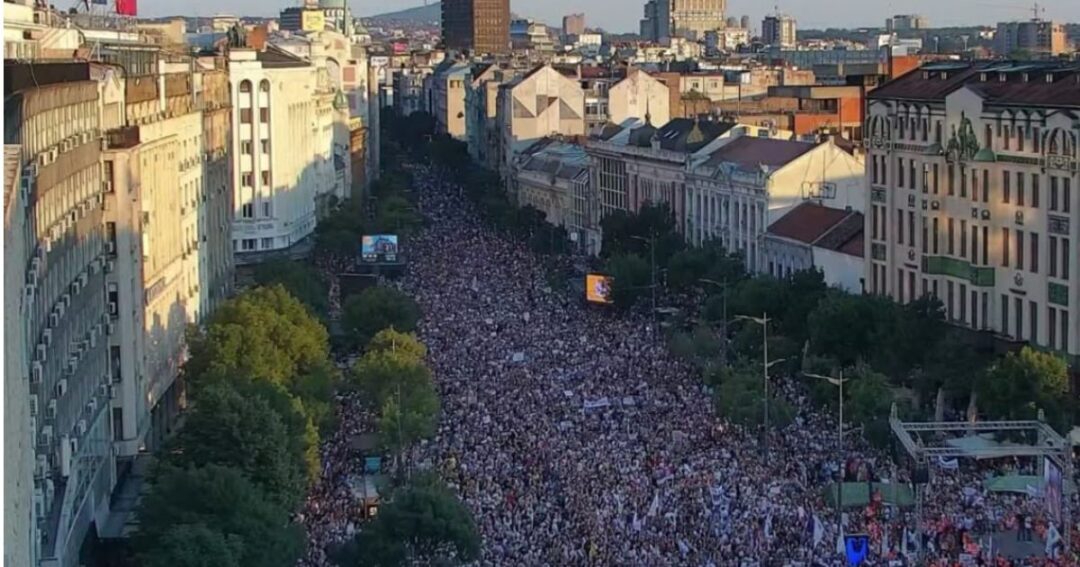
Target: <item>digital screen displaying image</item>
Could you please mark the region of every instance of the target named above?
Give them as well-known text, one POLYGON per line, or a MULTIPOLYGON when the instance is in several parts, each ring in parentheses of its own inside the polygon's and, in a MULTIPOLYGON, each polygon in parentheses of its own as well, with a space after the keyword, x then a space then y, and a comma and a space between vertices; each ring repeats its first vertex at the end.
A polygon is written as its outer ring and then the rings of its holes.
POLYGON ((397 235, 363 235, 361 245, 361 257, 364 262, 376 262, 380 261, 391 262, 397 262, 398 246, 398 239, 397 235))
POLYGON ((608 304, 612 303, 611 294, 613 279, 609 276, 597 274, 588 274, 586 277, 586 298, 588 302, 608 304))
POLYGON ((1047 512, 1054 523, 1061 525, 1063 499, 1062 488, 1062 475, 1061 470, 1051 459, 1044 459, 1044 491, 1046 502, 1047 512))

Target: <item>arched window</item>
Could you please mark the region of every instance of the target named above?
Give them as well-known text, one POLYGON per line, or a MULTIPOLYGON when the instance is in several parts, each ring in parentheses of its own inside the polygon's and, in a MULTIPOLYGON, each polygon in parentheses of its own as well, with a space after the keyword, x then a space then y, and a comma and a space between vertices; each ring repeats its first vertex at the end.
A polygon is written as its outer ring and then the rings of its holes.
POLYGON ((260 92, 267 93, 271 92, 270 91, 270 84, 268 80, 264 79, 260 82, 260 92))
POLYGON ((243 80, 240 85, 240 93, 251 93, 252 87, 252 83, 248 80, 243 80))

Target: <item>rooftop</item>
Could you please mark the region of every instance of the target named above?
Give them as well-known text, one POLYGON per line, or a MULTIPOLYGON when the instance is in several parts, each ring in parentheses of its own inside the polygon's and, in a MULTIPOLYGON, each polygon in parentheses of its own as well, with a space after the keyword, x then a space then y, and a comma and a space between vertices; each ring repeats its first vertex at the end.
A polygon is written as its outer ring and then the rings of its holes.
POLYGON ((588 173, 588 156, 580 145, 564 141, 558 138, 546 137, 531 145, 524 153, 526 158, 521 168, 526 171, 547 173, 557 178, 567 179, 571 180, 588 173))
POLYGON ((768 227, 767 231, 769 235, 790 239, 810 245, 844 253, 853 256, 863 257, 863 238, 864 216, 859 212, 823 206, 815 202, 808 201, 800 204, 768 227))
POLYGON ((661 148, 667 150, 692 153, 700 149, 733 127, 735 123, 693 119, 687 118, 675 118, 653 132, 653 127, 648 124, 632 131, 629 144, 645 147, 651 144, 651 139, 655 137, 659 142, 661 148), (647 139, 643 132, 650 133, 647 139))
POLYGON ((942 100, 949 94, 966 85, 989 102, 1008 105, 1060 106, 1080 107, 1080 64, 1054 61, 1024 62, 996 61, 977 62, 944 62, 928 64, 907 73, 869 93, 868 98, 872 100, 895 99, 920 100, 942 100))
POLYGON ((714 166, 725 163, 736 165, 743 169, 751 169, 763 166, 778 168, 787 164, 815 148, 815 144, 810 143, 749 136, 740 136, 713 152, 705 165, 714 166))

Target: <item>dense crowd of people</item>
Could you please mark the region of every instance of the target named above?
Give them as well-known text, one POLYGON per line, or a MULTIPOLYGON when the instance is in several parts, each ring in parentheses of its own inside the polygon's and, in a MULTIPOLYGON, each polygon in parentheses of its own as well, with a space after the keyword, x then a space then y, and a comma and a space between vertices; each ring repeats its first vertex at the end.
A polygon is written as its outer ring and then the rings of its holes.
MULTIPOLYGON (((437 470, 471 509, 483 537, 481 565, 694 565, 698 566, 841 565, 836 510, 826 503, 824 489, 840 474, 849 481, 909 484, 908 471, 852 434, 838 452, 835 417, 815 409, 804 387, 790 379, 776 378, 774 386, 797 411, 793 422, 763 440, 758 429, 733 425, 717 415, 707 392, 689 366, 672 356, 651 320, 610 311, 547 289, 543 266, 525 246, 486 227, 455 186, 437 172, 422 166, 413 175, 430 226, 404 248, 410 264, 406 276, 396 284, 416 298, 425 313, 419 329, 443 403, 437 436, 415 448, 411 460, 437 470)), ((846 510, 844 533, 868 533, 870 565, 913 565, 915 547, 923 546, 934 564, 951 566, 964 553, 982 565, 1074 565, 1066 560, 1030 559, 1011 563, 991 556, 983 535, 1009 527, 1009 517, 1039 518, 1042 500, 1024 495, 1004 497, 986 492, 975 470, 935 470, 935 487, 924 525, 917 525, 910 511, 900 512, 875 498, 867 507, 846 510)), ((345 398, 341 431, 323 452, 324 482, 313 493, 304 514, 313 546, 303 565, 325 565, 321 547, 345 540, 356 527, 341 480, 363 466, 344 441, 371 421, 354 398, 345 398)))

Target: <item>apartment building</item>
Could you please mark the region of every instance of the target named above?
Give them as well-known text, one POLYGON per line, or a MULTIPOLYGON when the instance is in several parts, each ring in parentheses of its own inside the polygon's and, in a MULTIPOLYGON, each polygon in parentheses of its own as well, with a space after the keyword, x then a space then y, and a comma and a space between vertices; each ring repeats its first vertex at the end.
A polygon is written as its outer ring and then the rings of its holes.
POLYGON ((672 3, 670 11, 672 35, 694 41, 703 39, 706 32, 725 27, 724 15, 726 6, 726 0, 682 0, 672 3))
POLYGON ((585 122, 584 93, 578 82, 564 75, 549 65, 543 65, 500 86, 498 97, 496 122, 502 138, 503 161, 500 165, 500 173, 505 182, 509 180, 514 161, 520 152, 538 140, 548 135, 579 136, 585 134, 585 122))
POLYGON ((237 264, 251 264, 275 257, 306 254, 319 216, 326 213, 334 199, 343 199, 347 192, 346 178, 348 142, 347 124, 341 124, 341 112, 348 106, 333 85, 328 71, 269 44, 262 50, 234 47, 229 50, 229 74, 233 112, 233 201, 234 209, 233 242, 237 264))
POLYGON ((789 277, 800 270, 819 269, 826 284, 854 294, 864 294, 865 219, 862 212, 825 206, 809 199, 793 209, 768 227, 763 238, 763 271, 776 278, 789 277))
POLYGON ((426 111, 427 105, 424 90, 425 80, 432 71, 430 67, 414 67, 400 70, 394 73, 392 81, 394 93, 394 110, 400 116, 407 116, 420 111, 426 111))
POLYGON ((1069 52, 1070 48, 1064 24, 1040 19, 1026 21, 1002 22, 997 24, 997 31, 994 38, 995 43, 994 48, 996 55, 1007 57, 1018 52, 1025 52, 1037 57, 1055 56, 1069 52))
POLYGON ((685 213, 684 224, 688 241, 696 245, 708 240, 719 240, 726 249, 743 253, 748 269, 759 272, 769 271, 760 246, 767 229, 802 203, 810 201, 836 209, 859 211, 864 210, 863 163, 830 141, 816 144, 743 135, 721 140, 719 147, 697 155, 689 164, 685 190, 685 213))
POLYGON ((613 85, 608 93, 608 119, 615 124, 620 124, 631 118, 643 119, 648 115, 653 123, 666 124, 670 119, 670 99, 668 86, 641 70, 635 69, 628 72, 626 77, 613 85))
POLYGON ((5 234, 5 261, 9 276, 21 279, 10 287, 5 279, 5 352, 23 365, 5 364, 5 388, 15 388, 12 382, 28 383, 27 391, 8 392, 25 397, 5 399, 6 411, 15 403, 24 406, 4 418, 14 432, 10 448, 24 447, 20 454, 10 456, 15 470, 26 474, 27 460, 32 461, 32 473, 7 482, 14 490, 7 530, 16 540, 4 549, 22 564, 78 565, 80 547, 93 522, 102 522, 109 509, 109 495, 115 479, 109 395, 111 379, 106 336, 110 317, 104 293, 104 273, 107 266, 107 240, 102 220, 103 184, 100 161, 102 131, 121 124, 124 90, 116 69, 91 63, 12 63, 5 63, 5 234), (26 490, 32 490, 30 514, 26 509, 26 490), (11 352, 22 344, 22 354, 11 352), (12 179, 19 177, 17 193, 12 179))
POLYGON ((589 189, 588 156, 581 144, 559 137, 545 137, 523 151, 515 163, 514 184, 518 188, 519 204, 531 206, 544 213, 547 221, 567 230, 570 240, 576 244, 583 253, 599 254, 601 239, 595 211, 596 205, 594 195, 589 189))
POLYGON ((497 124, 498 98, 499 86, 518 76, 518 70, 509 66, 489 63, 473 65, 466 83, 465 102, 466 136, 470 155, 473 161, 492 171, 497 171, 502 161, 502 134, 497 124))
POLYGON ((797 24, 795 18, 786 14, 776 13, 778 14, 765 16, 762 22, 761 37, 763 43, 784 49, 794 48, 797 43, 797 24))
POLYGON ((464 61, 444 60, 425 80, 426 109, 435 119, 435 131, 439 134, 445 134, 459 140, 466 141, 466 128, 465 105, 466 87, 471 69, 470 63, 464 61))
POLYGON ((871 189, 866 231, 869 253, 866 278, 869 290, 906 302, 929 293, 943 300, 950 322, 1076 357, 1080 352, 1080 284, 1077 273, 1077 247, 1080 236, 1080 209, 1077 204, 1080 130, 1075 118, 1080 110, 1080 71, 1064 63, 1020 63, 1014 62, 934 63, 907 74, 869 93, 867 124, 868 149, 866 182, 871 189))
POLYGON ((680 232, 684 227, 686 179, 689 164, 695 155, 703 155, 723 142, 722 137, 733 128, 734 124, 681 118, 672 120, 658 128, 649 120, 621 125, 613 125, 599 136, 587 141, 586 148, 590 162, 590 186, 597 195, 597 213, 598 220, 617 211, 637 212, 645 203, 667 203, 673 210, 680 232))
POLYGON ((495 55, 508 53, 510 49, 510 11, 509 0, 447 0, 441 4, 442 18, 442 38, 447 49, 461 51, 466 50, 479 54, 495 55))

